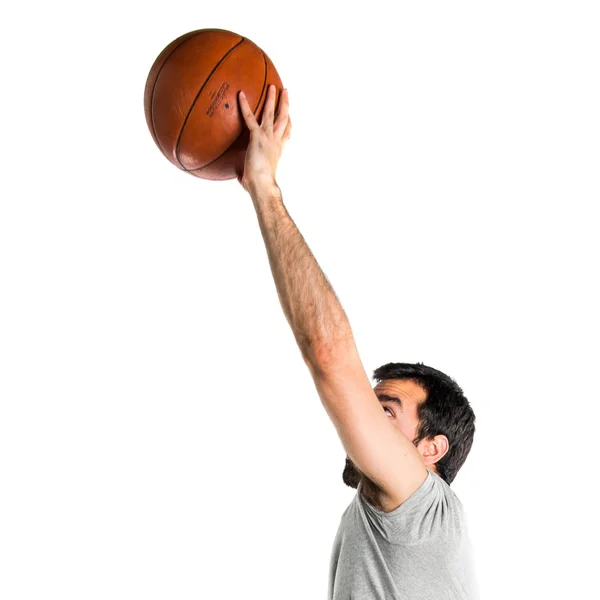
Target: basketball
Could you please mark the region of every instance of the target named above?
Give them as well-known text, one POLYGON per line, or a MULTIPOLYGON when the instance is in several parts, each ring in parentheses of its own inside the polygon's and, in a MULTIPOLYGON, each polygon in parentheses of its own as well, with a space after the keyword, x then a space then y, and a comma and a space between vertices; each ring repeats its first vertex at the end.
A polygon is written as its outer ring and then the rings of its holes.
POLYGON ((249 142, 250 134, 239 108, 238 93, 243 90, 256 118, 260 124, 269 84, 276 85, 276 108, 279 102, 283 86, 275 67, 265 52, 249 39, 230 31, 219 29, 201 29, 184 34, 167 45, 154 61, 147 78, 144 95, 145 118, 150 132, 161 153, 178 168, 196 177, 211 180, 231 180, 243 172, 245 153, 249 142))

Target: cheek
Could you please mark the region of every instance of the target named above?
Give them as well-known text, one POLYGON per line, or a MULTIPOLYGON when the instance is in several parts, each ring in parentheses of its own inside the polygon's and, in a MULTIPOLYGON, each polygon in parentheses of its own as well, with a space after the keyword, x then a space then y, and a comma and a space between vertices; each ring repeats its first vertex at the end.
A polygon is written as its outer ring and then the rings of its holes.
POLYGON ((416 434, 415 425, 410 422, 406 419, 397 419, 397 425, 398 429, 410 440, 413 440, 416 434))

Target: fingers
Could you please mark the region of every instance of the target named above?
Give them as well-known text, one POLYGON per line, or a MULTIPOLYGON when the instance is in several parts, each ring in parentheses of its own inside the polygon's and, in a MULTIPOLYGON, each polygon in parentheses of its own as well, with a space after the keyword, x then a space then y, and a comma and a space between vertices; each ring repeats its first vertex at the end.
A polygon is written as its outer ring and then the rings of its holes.
POLYGON ((287 89, 284 89, 281 95, 280 99, 277 119, 273 129, 274 133, 278 135, 284 134, 287 130, 288 123, 289 117, 289 100, 288 93, 287 89))
POLYGON ((288 115, 288 120, 284 133, 282 137, 282 140, 284 143, 288 141, 291 135, 291 131, 292 127, 291 123, 291 119, 288 115))
POLYGON ((250 107, 243 91, 239 91, 239 99, 242 115, 250 131, 252 131, 258 127, 262 127, 268 132, 274 132, 280 137, 285 136, 289 137, 288 129, 291 128, 289 116, 289 98, 287 89, 284 89, 280 96, 276 121, 274 116, 275 110, 276 86, 272 84, 268 86, 267 95, 260 126, 258 123, 250 107))
POLYGON ((265 127, 267 131, 273 131, 274 116, 275 104, 276 90, 276 86, 272 84, 268 86, 266 102, 264 107, 263 114, 261 122, 261 126, 265 127))
POLYGON ((249 105, 245 95, 243 91, 239 91, 239 101, 242 115, 249 130, 252 131, 259 126, 257 121, 249 105))

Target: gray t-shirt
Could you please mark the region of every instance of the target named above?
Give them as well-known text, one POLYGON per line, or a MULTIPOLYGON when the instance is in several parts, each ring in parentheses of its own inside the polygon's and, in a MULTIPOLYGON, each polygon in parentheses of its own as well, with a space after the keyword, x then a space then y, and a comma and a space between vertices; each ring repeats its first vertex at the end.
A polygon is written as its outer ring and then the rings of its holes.
POLYGON ((362 495, 362 481, 358 486, 356 495, 342 516, 333 546, 329 574, 328 600, 472 600, 480 598, 473 567, 471 546, 462 505, 448 484, 433 471, 428 470, 428 476, 422 485, 401 505, 392 512, 386 513, 371 505, 362 495))

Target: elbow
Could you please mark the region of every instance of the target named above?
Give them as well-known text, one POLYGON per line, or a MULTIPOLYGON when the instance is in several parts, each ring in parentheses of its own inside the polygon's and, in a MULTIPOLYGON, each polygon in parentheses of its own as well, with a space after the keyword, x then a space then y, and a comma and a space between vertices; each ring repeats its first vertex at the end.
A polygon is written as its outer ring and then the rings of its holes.
POLYGON ((313 344, 305 349, 303 355, 305 362, 311 371, 320 374, 324 374, 336 371, 356 361, 358 357, 358 352, 355 344, 353 338, 345 338, 334 342, 317 344, 313 344))

